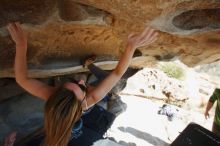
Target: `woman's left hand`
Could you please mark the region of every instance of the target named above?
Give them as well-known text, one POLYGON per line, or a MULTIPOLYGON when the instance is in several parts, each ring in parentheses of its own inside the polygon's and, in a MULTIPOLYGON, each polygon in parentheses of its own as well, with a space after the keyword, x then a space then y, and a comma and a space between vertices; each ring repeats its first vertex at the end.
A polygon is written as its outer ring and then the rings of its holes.
POLYGON ((27 38, 25 33, 22 29, 19 22, 14 22, 16 23, 9 23, 7 26, 7 28, 10 33, 11 37, 16 44, 16 46, 19 46, 26 47, 27 43, 27 38))
POLYGON ((153 29, 149 27, 147 27, 143 32, 138 34, 132 33, 128 36, 128 46, 132 46, 131 47, 136 49, 136 48, 145 46, 150 44, 157 40, 157 37, 158 33, 153 29))

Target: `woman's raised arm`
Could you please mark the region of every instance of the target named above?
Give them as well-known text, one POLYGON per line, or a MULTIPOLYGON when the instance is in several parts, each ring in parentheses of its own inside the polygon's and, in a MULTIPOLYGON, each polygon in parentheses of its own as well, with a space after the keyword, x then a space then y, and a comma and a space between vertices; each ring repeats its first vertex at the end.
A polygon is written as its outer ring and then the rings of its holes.
POLYGON ((15 65, 14 67, 15 71, 15 78, 17 83, 27 91, 33 95, 45 100, 47 100, 56 90, 56 88, 48 85, 38 80, 34 79, 28 77, 27 68, 26 53, 27 55, 27 38, 25 33, 22 29, 18 21, 17 23, 12 23, 8 24, 7 28, 10 33, 11 37, 15 43, 16 45, 15 65))
POLYGON ((116 84, 120 79, 127 69, 131 61, 133 55, 136 49, 139 47, 145 46, 150 44, 154 42, 157 38, 157 34, 154 29, 148 27, 141 33, 137 34, 133 34, 133 33, 128 36, 127 45, 125 50, 123 54, 120 59, 120 60, 115 69, 111 72, 109 76, 107 76, 91 93, 87 96, 91 96, 93 98, 87 98, 90 99, 90 103, 89 104, 91 105, 97 102, 103 98, 116 84))

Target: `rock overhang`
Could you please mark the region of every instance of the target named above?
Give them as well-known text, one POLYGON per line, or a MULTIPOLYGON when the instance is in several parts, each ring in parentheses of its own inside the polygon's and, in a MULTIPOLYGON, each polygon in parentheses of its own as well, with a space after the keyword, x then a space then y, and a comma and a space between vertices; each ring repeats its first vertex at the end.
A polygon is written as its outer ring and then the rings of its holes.
MULTIPOLYGON (((146 0, 128 1, 124 2, 115 0, 111 1, 87 0, 40 0, 36 1, 32 0, 28 1, 2 0, 0 2, 1 11, 0 18, 0 48, 1 52, 0 57, 0 67, 1 65, 0 77, 14 77, 13 68, 15 51, 14 45, 5 28, 6 24, 11 21, 20 21, 24 29, 28 34, 28 64, 35 77, 45 77, 53 75, 53 69, 59 73, 59 68, 64 69, 72 65, 76 67, 78 66, 80 71, 86 71, 81 68, 80 63, 80 59, 87 55, 94 53, 100 56, 104 56, 102 60, 103 64, 110 65, 107 61, 114 61, 118 59, 123 52, 127 35, 133 31, 141 31, 147 24, 158 30, 160 35, 157 41, 153 44, 139 49, 142 53, 142 61, 135 62, 137 59, 132 60, 136 67, 142 67, 152 63, 156 63, 159 60, 172 60, 177 58, 187 65, 192 66, 214 62, 220 60, 220 23, 220 14, 220 2, 216 0, 211 1, 207 0, 201 1, 188 0, 172 1, 156 1, 146 0), (37 73, 36 70, 43 72, 47 70, 48 72, 44 74, 37 73)), ((69 72, 61 72, 64 74, 69 72)))

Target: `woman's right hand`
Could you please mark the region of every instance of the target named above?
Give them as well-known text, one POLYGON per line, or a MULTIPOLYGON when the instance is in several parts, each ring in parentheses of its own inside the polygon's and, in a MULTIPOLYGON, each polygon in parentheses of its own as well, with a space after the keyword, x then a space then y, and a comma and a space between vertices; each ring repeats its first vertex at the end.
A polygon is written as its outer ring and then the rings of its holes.
POLYGON ((22 29, 19 22, 14 22, 16 23, 9 23, 7 26, 7 28, 11 36, 11 37, 16 44, 16 46, 26 47, 27 45, 27 38, 25 33, 22 29))
POLYGON ((149 27, 147 27, 143 32, 138 34, 132 33, 128 36, 128 45, 133 48, 136 49, 136 48, 145 46, 150 44, 157 40, 157 37, 158 33, 153 29, 149 27))

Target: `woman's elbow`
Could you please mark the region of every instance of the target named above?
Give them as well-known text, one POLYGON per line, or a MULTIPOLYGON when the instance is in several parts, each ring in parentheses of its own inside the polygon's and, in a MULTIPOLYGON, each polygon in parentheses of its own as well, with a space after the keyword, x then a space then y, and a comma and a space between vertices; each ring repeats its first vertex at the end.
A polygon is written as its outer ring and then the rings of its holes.
POLYGON ((15 80, 20 86, 22 84, 22 80, 21 79, 15 78, 15 80))
POLYGON ((25 83, 25 81, 29 80, 28 79, 20 77, 17 77, 16 75, 15 80, 19 85, 21 85, 25 83))

